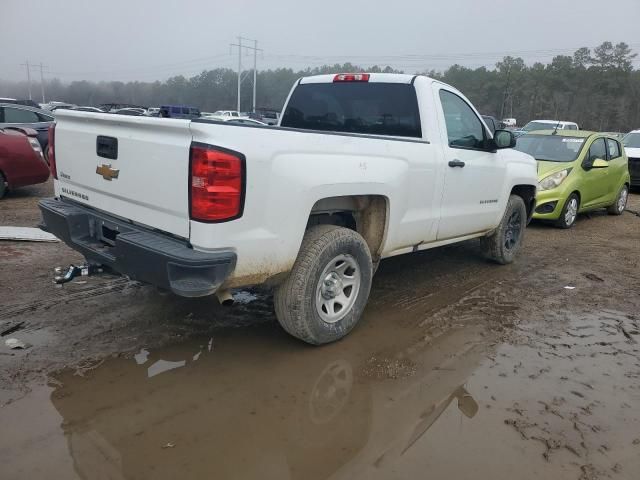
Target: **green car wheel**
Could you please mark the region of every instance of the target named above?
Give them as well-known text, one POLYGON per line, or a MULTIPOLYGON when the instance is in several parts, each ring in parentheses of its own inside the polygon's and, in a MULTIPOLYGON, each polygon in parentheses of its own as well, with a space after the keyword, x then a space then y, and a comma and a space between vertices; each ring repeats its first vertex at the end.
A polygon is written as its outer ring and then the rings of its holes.
POLYGON ((608 209, 608 213, 612 215, 621 215, 626 208, 628 197, 629 190, 627 185, 623 185, 616 199, 615 203, 611 205, 608 209))
POLYGON ((575 223, 577 216, 579 208, 579 197, 573 192, 566 201, 559 218, 556 222, 556 226, 565 229, 571 228, 575 223))

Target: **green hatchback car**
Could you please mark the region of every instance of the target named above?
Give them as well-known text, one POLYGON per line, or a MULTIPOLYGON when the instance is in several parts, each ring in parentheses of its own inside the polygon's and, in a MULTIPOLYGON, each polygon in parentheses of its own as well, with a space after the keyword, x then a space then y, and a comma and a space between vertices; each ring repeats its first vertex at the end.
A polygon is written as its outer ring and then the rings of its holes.
POLYGON ((538 161, 538 187, 536 199, 536 207, 533 218, 553 221, 558 227, 569 228, 575 223, 578 213, 600 208, 607 208, 610 214, 619 215, 623 213, 627 203, 630 180, 627 157, 619 141, 612 135, 583 131, 557 131, 548 130, 531 132, 517 139, 516 149, 531 155, 538 161))

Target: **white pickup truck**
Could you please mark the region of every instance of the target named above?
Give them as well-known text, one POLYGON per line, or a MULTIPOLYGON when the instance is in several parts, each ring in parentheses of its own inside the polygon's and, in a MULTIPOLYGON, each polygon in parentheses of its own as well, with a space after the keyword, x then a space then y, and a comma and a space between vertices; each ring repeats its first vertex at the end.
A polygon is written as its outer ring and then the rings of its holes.
POLYGON ((57 197, 40 201, 45 228, 85 255, 88 261, 189 298, 217 294, 221 300, 230 299, 230 288, 261 284, 275 286, 275 310, 280 323, 289 334, 316 345, 341 339, 356 325, 368 300, 373 275, 380 259, 479 237, 489 258, 500 263, 511 263, 522 242, 525 227, 534 209, 537 180, 535 159, 514 149, 514 134, 499 129, 493 137, 470 102, 456 89, 424 76, 373 73, 325 75, 302 78, 293 86, 277 127, 239 125, 203 119, 185 120, 60 111, 50 134, 49 155, 57 197))

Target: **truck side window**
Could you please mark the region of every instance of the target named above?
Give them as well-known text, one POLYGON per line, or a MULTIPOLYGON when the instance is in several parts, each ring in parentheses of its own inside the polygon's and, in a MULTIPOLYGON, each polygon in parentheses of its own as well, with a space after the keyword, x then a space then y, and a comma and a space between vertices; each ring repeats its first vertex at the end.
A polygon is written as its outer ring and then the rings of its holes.
POLYGON ((461 98, 453 93, 445 90, 440 90, 440 97, 444 113, 449 145, 450 147, 459 148, 484 149, 485 143, 485 132, 482 123, 470 106, 461 98))

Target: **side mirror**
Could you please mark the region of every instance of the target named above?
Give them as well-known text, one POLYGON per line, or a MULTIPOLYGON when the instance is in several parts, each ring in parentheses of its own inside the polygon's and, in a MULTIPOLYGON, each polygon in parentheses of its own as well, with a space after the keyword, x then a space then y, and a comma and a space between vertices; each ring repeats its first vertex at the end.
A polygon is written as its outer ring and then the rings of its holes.
POLYGON ((516 138, 512 132, 508 130, 499 129, 494 132, 493 140, 496 149, 512 148, 516 146, 516 138))
POLYGON ((602 159, 596 158, 591 164, 591 168, 596 169, 604 168, 608 168, 609 166, 608 162, 602 159))

